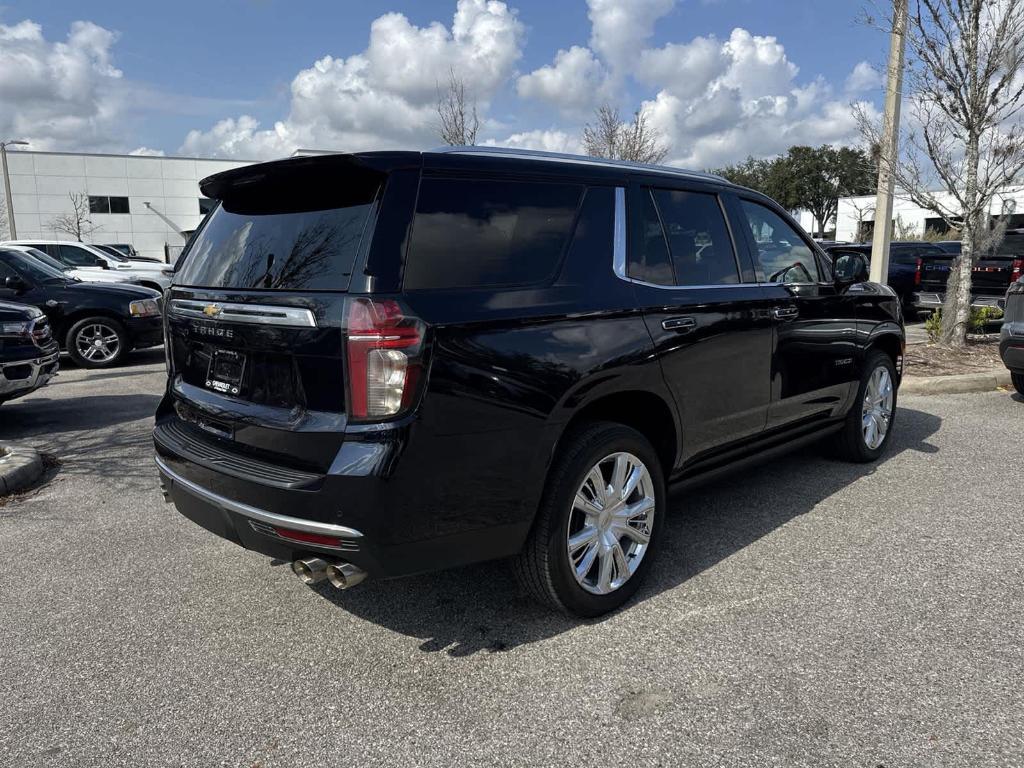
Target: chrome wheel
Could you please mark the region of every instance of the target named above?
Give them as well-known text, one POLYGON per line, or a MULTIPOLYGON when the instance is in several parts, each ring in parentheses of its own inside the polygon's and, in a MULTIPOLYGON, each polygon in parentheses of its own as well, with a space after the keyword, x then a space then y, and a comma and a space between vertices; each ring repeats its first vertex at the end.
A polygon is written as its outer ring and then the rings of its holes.
POLYGON ((121 341, 116 331, 111 327, 101 323, 94 323, 83 326, 77 333, 74 341, 76 350, 82 358, 91 362, 104 363, 114 360, 119 354, 121 347, 121 341))
POLYGON ((892 418, 894 403, 893 382, 888 369, 880 364, 871 374, 865 392, 862 407, 862 435, 866 447, 871 450, 875 450, 881 446, 888 432, 892 418))
POLYGON ((591 468, 575 495, 569 517, 566 538, 569 563, 578 584, 592 594, 605 595, 619 589, 636 571, 649 547, 656 505, 654 486, 650 473, 641 460, 629 453, 619 452, 607 456, 591 468))

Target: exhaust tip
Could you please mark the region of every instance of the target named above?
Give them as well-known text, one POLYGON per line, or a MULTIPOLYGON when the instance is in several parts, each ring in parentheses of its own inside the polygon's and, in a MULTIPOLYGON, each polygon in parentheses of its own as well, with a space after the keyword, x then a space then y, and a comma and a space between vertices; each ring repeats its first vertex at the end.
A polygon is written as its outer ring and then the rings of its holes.
POLYGON ((327 573, 328 563, 320 558, 306 558, 291 562, 292 571, 307 585, 315 584, 323 581, 328 578, 327 573))
POLYGON ((339 562, 327 566, 326 573, 326 577, 334 587, 344 590, 357 585, 367 578, 367 573, 359 567, 347 562, 339 562))

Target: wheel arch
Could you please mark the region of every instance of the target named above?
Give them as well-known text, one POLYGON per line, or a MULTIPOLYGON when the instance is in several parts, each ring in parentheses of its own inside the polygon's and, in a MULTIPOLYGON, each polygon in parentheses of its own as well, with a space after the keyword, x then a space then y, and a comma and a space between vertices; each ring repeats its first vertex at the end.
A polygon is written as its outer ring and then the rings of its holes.
POLYGON ((881 351, 890 357, 897 372, 898 377, 902 378, 903 358, 905 344, 903 332, 897 325, 890 328, 882 327, 871 335, 865 351, 865 356, 873 350, 881 351))

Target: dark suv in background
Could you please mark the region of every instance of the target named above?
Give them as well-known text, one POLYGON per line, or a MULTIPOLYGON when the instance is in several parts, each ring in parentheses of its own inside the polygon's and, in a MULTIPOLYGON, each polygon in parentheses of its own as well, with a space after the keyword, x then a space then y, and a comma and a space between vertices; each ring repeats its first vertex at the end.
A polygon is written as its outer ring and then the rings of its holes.
POLYGON ((37 308, 20 304, 0 301, 0 404, 12 399, 26 395, 45 385, 59 370, 59 351, 46 316, 37 308))
POLYGON ((870 462, 881 455, 892 435, 904 340, 898 297, 890 289, 867 282, 864 258, 854 253, 832 263, 780 207, 760 194, 700 173, 584 158, 472 148, 447 151, 374 153, 290 159, 228 171, 203 180, 201 190, 220 204, 192 240, 166 299, 169 380, 153 433, 165 494, 187 518, 244 547, 290 562, 303 580, 349 587, 367 576, 389 577, 510 556, 523 583, 537 598, 558 609, 589 617, 613 609, 635 592, 658 544, 667 510, 666 487, 826 436, 847 459, 870 462))

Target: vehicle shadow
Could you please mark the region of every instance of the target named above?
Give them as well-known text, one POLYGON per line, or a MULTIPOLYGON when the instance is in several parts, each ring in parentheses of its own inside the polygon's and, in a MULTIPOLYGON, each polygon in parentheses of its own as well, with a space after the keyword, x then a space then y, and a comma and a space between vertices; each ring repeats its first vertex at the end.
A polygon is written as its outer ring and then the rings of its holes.
MULTIPOLYGON (((115 368, 111 369, 112 374, 135 367, 149 365, 157 363, 164 363, 164 349, 162 345, 130 351, 125 355, 115 368)), ((96 370, 79 367, 65 351, 60 358, 61 369, 70 370, 96 370)), ((97 378, 91 375, 91 379, 97 378)))
POLYGON ((160 394, 118 394, 85 396, 70 398, 50 398, 37 394, 31 398, 13 401, 5 405, 0 418, 0 438, 15 441, 31 437, 58 438, 61 433, 75 433, 85 430, 96 430, 153 416, 160 401, 160 394))
MULTIPOLYGON (((670 508, 660 554, 634 601, 622 610, 675 587, 810 510, 857 479, 874 473, 876 465, 852 464, 823 458, 820 446, 813 446, 743 472, 742 481, 718 480, 680 494, 670 494, 670 508), (794 476, 802 479, 798 487, 786 481, 794 476)), ((321 584, 312 589, 345 611, 392 630, 422 640, 421 651, 444 652, 457 658, 481 651, 502 651, 555 636, 584 622, 551 612, 533 602, 517 585, 506 562, 494 562, 390 581, 368 581, 354 590, 342 592, 321 584)), ((942 425, 939 416, 900 407, 896 429, 885 462, 905 451, 933 453, 939 450, 927 441, 942 425)))

